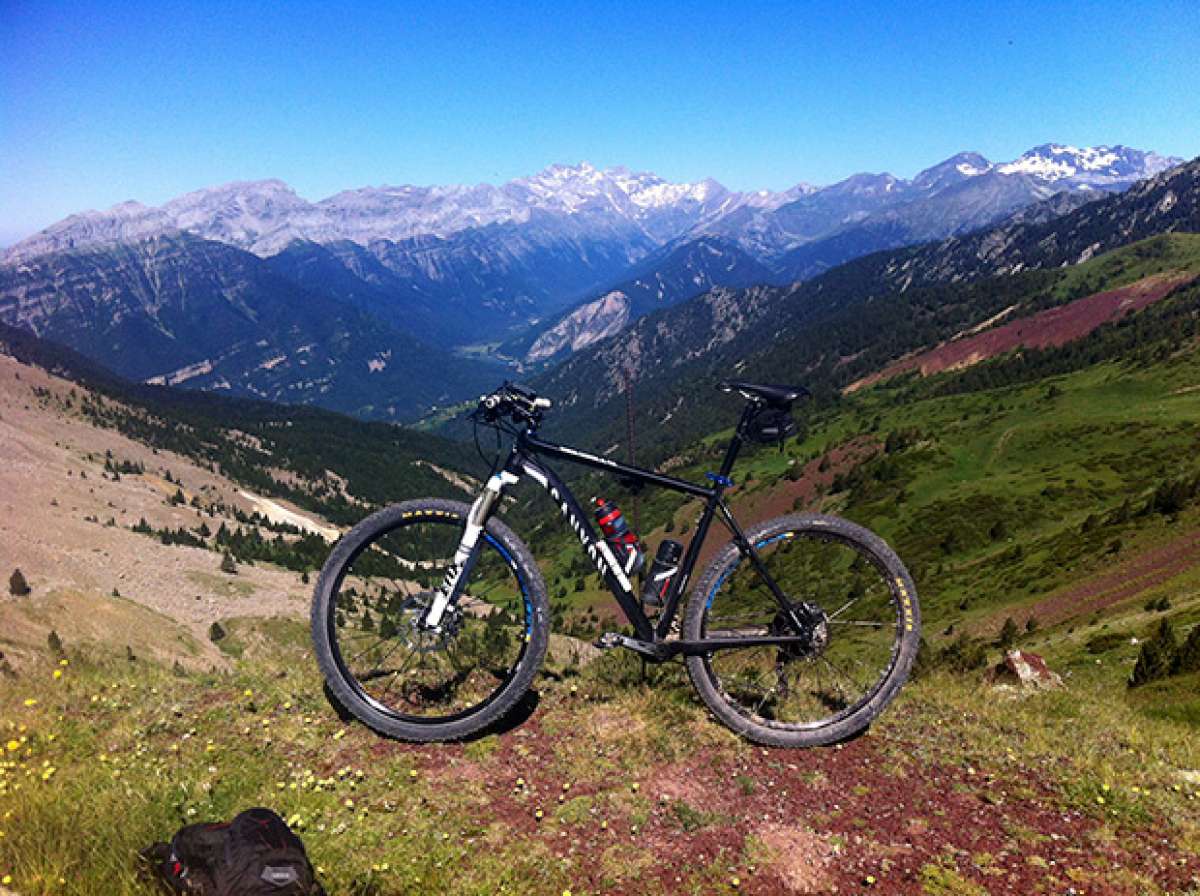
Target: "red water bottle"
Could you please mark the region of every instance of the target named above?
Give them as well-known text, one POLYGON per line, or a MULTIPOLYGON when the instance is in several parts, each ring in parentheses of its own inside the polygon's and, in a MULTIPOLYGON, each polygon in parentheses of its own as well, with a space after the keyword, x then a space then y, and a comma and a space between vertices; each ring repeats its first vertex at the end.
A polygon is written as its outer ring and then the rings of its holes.
POLYGON ((619 507, 603 498, 595 498, 595 517, 605 539, 627 576, 632 576, 639 571, 643 562, 643 555, 640 549, 637 536, 629 530, 627 523, 619 507))

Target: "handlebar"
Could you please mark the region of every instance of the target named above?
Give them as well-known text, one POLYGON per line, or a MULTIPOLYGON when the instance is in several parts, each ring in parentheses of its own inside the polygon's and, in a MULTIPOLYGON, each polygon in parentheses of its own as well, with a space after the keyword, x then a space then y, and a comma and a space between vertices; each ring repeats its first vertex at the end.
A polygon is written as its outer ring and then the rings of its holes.
POLYGON ((515 383, 506 382, 491 394, 481 396, 476 413, 486 422, 492 423, 508 415, 516 424, 540 422, 543 412, 552 406, 550 399, 538 396, 533 390, 515 383))

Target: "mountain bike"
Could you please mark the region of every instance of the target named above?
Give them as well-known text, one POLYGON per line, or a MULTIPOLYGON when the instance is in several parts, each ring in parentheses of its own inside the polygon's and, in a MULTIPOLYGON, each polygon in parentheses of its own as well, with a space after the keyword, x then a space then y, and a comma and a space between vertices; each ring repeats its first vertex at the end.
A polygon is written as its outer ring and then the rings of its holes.
POLYGON ((720 387, 746 401, 720 467, 702 485, 545 440, 537 433, 551 402, 526 388, 509 383, 481 399, 473 415, 476 424, 497 429, 497 461, 474 503, 437 499, 412 500, 388 507, 366 518, 337 542, 317 581, 311 619, 317 660, 333 696, 358 719, 381 734, 410 741, 457 740, 476 734, 504 717, 530 688, 552 636, 546 584, 529 548, 496 514, 515 485, 527 477, 547 492, 628 620, 633 633, 605 632, 596 646, 630 650, 654 664, 682 658, 695 689, 716 718, 738 734, 762 744, 795 748, 831 744, 860 733, 901 690, 917 653, 920 627, 916 589, 903 564, 883 540, 861 526, 830 515, 791 514, 742 529, 726 501, 735 460, 746 441, 778 441, 796 429, 791 407, 805 389, 730 381, 720 387), (582 505, 545 460, 560 460, 613 476, 626 486, 665 488, 702 502, 694 534, 677 564, 657 573, 652 589, 660 607, 646 606, 633 585, 633 568, 619 552, 622 544, 597 533, 582 505), (730 535, 689 590, 692 574, 715 519, 730 535), (505 458, 501 431, 512 439, 505 458), (682 627, 675 621, 686 594, 682 627))

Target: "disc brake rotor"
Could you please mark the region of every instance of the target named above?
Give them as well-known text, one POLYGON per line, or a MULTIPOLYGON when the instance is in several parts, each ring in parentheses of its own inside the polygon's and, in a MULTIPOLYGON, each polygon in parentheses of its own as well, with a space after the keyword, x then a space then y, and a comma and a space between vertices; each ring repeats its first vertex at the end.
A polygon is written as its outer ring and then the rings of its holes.
MULTIPOLYGON (((779 659, 784 662, 794 660, 815 658, 823 652, 829 643, 829 627, 827 614, 819 605, 803 602, 789 605, 792 612, 800 621, 803 628, 799 634, 807 640, 791 645, 786 645, 779 648, 779 659)), ((791 621, 785 613, 781 611, 774 617, 770 627, 771 635, 790 636, 797 634, 791 621)))
POLYGON ((425 627, 420 623, 437 593, 429 591, 408 597, 401 604, 400 609, 403 621, 399 629, 407 647, 422 654, 426 654, 443 651, 448 648, 460 631, 463 616, 457 607, 447 607, 443 614, 441 625, 436 630, 425 627))

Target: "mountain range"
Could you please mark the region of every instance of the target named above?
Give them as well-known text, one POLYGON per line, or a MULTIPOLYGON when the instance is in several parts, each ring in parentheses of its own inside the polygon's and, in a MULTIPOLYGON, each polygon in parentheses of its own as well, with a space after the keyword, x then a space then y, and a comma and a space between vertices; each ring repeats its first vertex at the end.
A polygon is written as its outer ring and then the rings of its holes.
POLYGON ((0 258, 0 319, 67 344, 129 377, 325 406, 375 418, 404 420, 471 394, 503 373, 497 362, 541 368, 628 328, 644 315, 694 299, 712 289, 792 284, 870 252, 944 239, 1023 216, 1049 220, 1169 168, 1180 160, 1125 147, 1077 148, 1048 143, 998 165, 975 153, 960 153, 906 180, 887 174, 861 174, 824 188, 801 183, 786 191, 734 192, 711 179, 682 184, 622 168, 559 166, 498 186, 364 187, 310 203, 278 180, 229 184, 191 193, 154 208, 128 201, 106 211, 76 214, 7 249, 0 258))
POLYGON ((1163 233, 1200 231, 1200 162, 1199 158, 1138 183, 1130 189, 1055 215, 1037 207, 992 227, 912 247, 879 252, 843 264, 814 279, 780 287, 714 288, 693 300, 645 316, 616 337, 603 338, 531 381, 540 392, 560 398, 554 424, 597 445, 621 441, 625 430, 621 393, 628 382, 638 396, 639 426, 651 430, 671 419, 671 440, 661 439, 663 452, 682 447, 728 418, 729 408, 711 388, 718 380, 732 376, 770 381, 821 382, 827 390, 917 348, 931 345, 1008 308, 1019 297, 1038 293, 1044 284, 1037 280, 1111 250, 1163 233), (957 316, 964 304, 975 315, 957 316))

